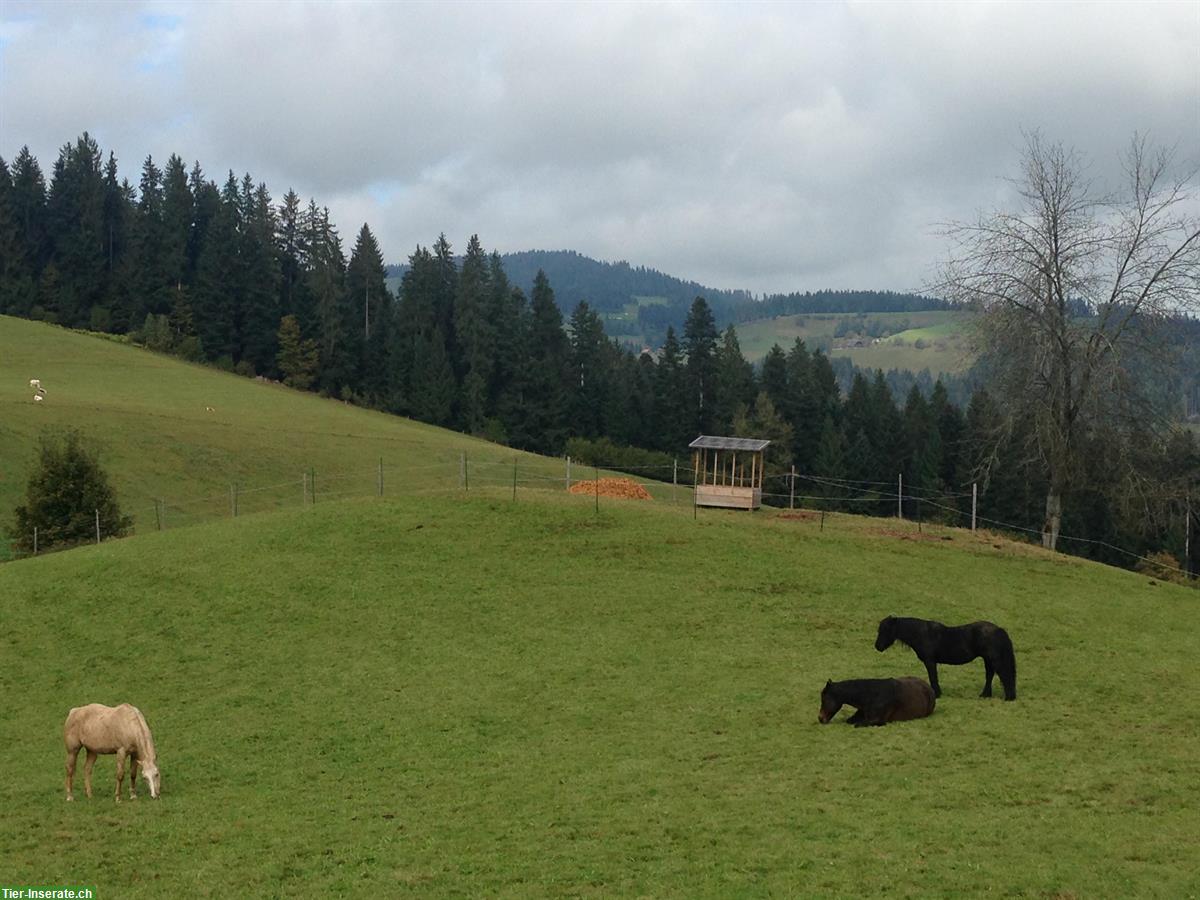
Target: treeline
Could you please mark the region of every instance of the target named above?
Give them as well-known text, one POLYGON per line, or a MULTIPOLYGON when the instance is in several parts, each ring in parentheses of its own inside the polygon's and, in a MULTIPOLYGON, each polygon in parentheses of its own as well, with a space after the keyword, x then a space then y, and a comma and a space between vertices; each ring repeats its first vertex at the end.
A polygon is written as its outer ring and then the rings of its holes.
POLYGON ((763 318, 801 314, 844 313, 862 314, 871 313, 895 313, 955 309, 954 304, 944 300, 913 294, 884 291, 822 290, 817 292, 791 293, 784 295, 770 295, 758 301, 740 303, 730 311, 730 321, 737 323, 763 318))
MULTIPOLYGON (((86 134, 62 148, 47 186, 36 159, 24 148, 10 165, 0 159, 0 312, 120 334, 172 353, 539 452, 582 456, 603 464, 687 457, 687 444, 698 434, 736 434, 770 439, 769 471, 778 495, 790 493, 783 476, 797 469, 796 492, 828 507, 892 516, 897 477, 904 476, 907 515, 962 523, 972 482, 980 485, 981 514, 997 522, 1038 529, 1045 492, 1029 453, 1028 430, 1003 421, 987 394, 977 390, 963 407, 940 381, 846 371, 800 341, 786 350, 774 346, 757 370, 744 359, 732 324, 722 330, 707 300, 693 296, 680 332, 668 324, 660 351, 636 354, 607 336, 597 310, 581 300, 565 320, 549 278, 539 269, 528 292, 513 283, 500 256, 472 237, 459 257, 444 236, 411 253, 396 297, 387 290, 382 253, 367 224, 360 228, 348 258, 327 209, 290 191, 276 204, 264 184, 229 173, 221 186, 173 155, 161 169, 147 157, 137 189, 117 176, 117 163, 86 134)), ((1063 533, 1089 539, 1067 549, 1128 566, 1131 560, 1104 545, 1182 553, 1184 529, 1171 496, 1131 501, 1128 485, 1111 483, 1097 446, 1085 491, 1068 503, 1063 533)), ((1176 446, 1147 446, 1140 470, 1164 483, 1181 473, 1200 474, 1194 439, 1182 435, 1176 446)))

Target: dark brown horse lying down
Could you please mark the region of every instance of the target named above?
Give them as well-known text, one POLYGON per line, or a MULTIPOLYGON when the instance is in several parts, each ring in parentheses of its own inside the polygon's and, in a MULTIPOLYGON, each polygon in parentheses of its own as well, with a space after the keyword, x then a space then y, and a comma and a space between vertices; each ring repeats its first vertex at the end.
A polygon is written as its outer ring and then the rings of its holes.
POLYGON ((933 712, 936 702, 933 690, 927 682, 915 677, 879 679, 859 679, 836 682, 828 681, 821 693, 819 721, 827 725, 845 703, 855 707, 857 711, 846 721, 858 727, 867 726, 881 726, 891 722, 927 717, 933 712))

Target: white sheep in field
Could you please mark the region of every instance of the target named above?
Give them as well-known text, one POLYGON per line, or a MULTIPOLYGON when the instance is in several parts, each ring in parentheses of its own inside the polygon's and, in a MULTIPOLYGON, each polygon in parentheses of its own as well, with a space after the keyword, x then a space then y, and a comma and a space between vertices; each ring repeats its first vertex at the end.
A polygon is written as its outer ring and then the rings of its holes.
POLYGON ((36 379, 31 379, 29 383, 30 387, 37 389, 41 387, 41 383, 40 380, 35 378, 36 379))
POLYGON ((42 402, 44 398, 42 394, 35 394, 33 398, 35 402, 42 402))

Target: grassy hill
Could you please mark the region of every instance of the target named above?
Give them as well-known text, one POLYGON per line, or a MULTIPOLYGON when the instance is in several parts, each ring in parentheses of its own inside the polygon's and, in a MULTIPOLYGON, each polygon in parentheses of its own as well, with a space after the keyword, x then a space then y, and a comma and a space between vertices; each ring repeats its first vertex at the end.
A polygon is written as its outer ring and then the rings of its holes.
POLYGON ((382 457, 386 491, 410 493, 458 486, 462 453, 476 465, 521 457, 529 466, 543 461, 445 430, 188 363, 104 338, 0 315, 0 534, 10 523, 12 510, 23 495, 37 435, 45 426, 79 426, 100 451, 102 462, 113 478, 121 502, 141 532, 157 527, 156 500, 164 500, 167 527, 231 514, 233 490, 241 513, 302 505, 306 496, 305 473, 315 471, 317 499, 374 493, 382 457), (48 394, 44 402, 34 404, 28 379, 40 378, 48 394))
POLYGON ((847 356, 861 367, 918 371, 928 367, 932 373, 959 373, 969 367, 970 360, 963 343, 965 318, 962 312, 936 310, 898 313, 870 313, 863 315, 835 313, 809 314, 758 319, 736 325, 740 346, 747 359, 758 362, 776 342, 786 351, 799 337, 811 347, 822 346, 833 356, 847 356), (885 335, 878 344, 862 347, 843 346, 834 336, 839 327, 862 322, 885 335))
POLYGON ((198 526, 0 566, 0 726, 10 750, 0 757, 0 843, 6 884, 95 884, 101 897, 256 895, 515 896, 938 896, 989 892, 1028 896, 1186 896, 1200 890, 1194 865, 1200 764, 1194 751, 1194 609, 1195 593, 1108 568, 947 531, 950 541, 848 516, 835 522, 711 512, 696 519, 667 505, 607 501, 597 516, 589 500, 557 495, 515 504, 498 491, 489 496, 349 501, 198 526), (875 622, 893 612, 959 622, 987 616, 1009 627, 1018 650, 1019 701, 978 700, 982 666, 942 667, 943 696, 932 718, 873 730, 815 723, 824 679, 922 673, 915 656, 899 646, 882 655, 872 649, 875 622), (60 728, 69 707, 91 701, 137 703, 157 738, 164 797, 113 804, 113 758, 98 763, 95 800, 64 803, 60 728))

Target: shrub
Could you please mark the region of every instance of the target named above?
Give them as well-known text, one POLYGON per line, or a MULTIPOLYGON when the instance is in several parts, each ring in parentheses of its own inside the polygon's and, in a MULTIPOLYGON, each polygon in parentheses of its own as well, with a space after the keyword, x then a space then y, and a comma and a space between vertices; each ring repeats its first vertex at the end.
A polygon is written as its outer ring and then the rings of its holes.
POLYGON ((132 518, 121 513, 113 490, 95 452, 86 446, 83 437, 77 430, 69 429, 64 432, 44 431, 39 439, 38 459, 29 478, 24 502, 15 509, 12 531, 18 550, 31 553, 34 548, 34 527, 38 532, 38 549, 64 547, 95 540, 97 512, 103 537, 117 537, 128 534, 132 527, 132 518))

